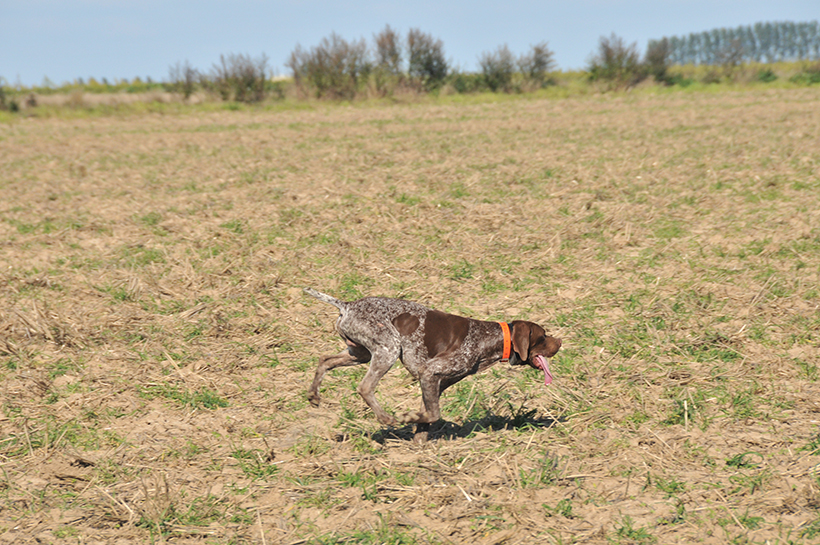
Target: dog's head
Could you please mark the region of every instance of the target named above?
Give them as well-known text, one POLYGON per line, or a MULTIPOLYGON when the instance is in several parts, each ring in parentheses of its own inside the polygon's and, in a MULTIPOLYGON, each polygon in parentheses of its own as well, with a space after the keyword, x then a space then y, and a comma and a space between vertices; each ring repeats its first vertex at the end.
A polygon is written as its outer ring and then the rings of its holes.
POLYGON ((543 370, 545 377, 545 385, 552 383, 553 377, 550 371, 548 359, 553 357, 559 350, 562 344, 561 339, 547 335, 545 330, 540 326, 534 323, 525 321, 514 321, 510 323, 512 344, 515 357, 511 358, 511 363, 520 365, 525 363, 536 369, 543 370))

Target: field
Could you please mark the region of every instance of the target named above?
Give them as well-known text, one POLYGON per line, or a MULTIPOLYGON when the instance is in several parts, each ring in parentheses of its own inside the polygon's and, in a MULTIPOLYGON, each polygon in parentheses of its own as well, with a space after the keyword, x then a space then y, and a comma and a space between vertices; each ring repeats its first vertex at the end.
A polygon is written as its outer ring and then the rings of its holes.
MULTIPOLYGON (((816 543, 820 538, 820 270, 820 88, 647 92, 567 98, 487 97, 426 99, 410 104, 313 105, 274 109, 240 107, 218 111, 15 118, 0 129, 0 543, 480 543, 816 543), (564 340, 552 363, 555 382, 546 388, 538 371, 500 364, 453 387, 443 395, 444 419, 424 446, 412 442, 412 427, 382 428, 355 391, 364 368, 338 369, 325 378, 321 408, 310 407, 305 396, 318 357, 343 348, 333 329, 337 310, 302 294, 305 285, 348 299, 370 294, 413 299, 435 308, 481 319, 531 319, 564 340)), ((417 408, 421 392, 398 363, 377 390, 383 406, 397 413, 417 408)))

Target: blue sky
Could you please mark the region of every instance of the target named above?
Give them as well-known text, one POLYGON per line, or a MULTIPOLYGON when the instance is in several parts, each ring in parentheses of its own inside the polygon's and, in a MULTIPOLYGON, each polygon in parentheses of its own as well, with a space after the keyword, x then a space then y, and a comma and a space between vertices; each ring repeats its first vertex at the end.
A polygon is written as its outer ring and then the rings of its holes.
POLYGON ((284 64, 297 42, 309 48, 334 31, 347 40, 363 38, 369 40, 387 24, 403 34, 415 27, 442 40, 447 58, 463 70, 476 70, 478 55, 506 43, 515 54, 526 52, 531 44, 547 40, 560 69, 583 68, 602 35, 618 34, 629 42, 636 42, 643 53, 649 39, 768 21, 811 21, 820 18, 819 0, 540 0, 512 0, 492 2, 483 0, 439 0, 342 2, 338 0, 281 1, 243 0, 224 1, 204 0, 0 0, 0 75, 9 83, 40 84, 46 76, 55 83, 90 77, 114 79, 151 76, 154 80, 166 80, 171 64, 187 60, 196 68, 208 70, 221 54, 246 53, 256 57, 264 52, 278 75, 288 74, 284 64))

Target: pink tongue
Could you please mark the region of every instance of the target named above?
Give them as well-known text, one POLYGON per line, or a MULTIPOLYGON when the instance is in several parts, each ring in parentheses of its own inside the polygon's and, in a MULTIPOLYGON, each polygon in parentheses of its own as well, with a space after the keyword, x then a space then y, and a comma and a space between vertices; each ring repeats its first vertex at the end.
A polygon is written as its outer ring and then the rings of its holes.
POLYGON ((550 385, 553 380, 553 377, 549 369, 548 361, 542 355, 537 355, 533 361, 544 371, 545 379, 545 386, 550 385))

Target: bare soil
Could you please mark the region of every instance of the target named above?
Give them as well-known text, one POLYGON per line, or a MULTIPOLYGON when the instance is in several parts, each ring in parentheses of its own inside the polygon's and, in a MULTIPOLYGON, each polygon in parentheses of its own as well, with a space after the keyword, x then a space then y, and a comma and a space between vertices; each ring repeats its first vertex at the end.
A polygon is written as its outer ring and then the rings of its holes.
MULTIPOLYGON (((508 98, 397 105, 310 105, 300 110, 241 109, 237 111, 19 119, 0 128, 0 543, 692 543, 811 543, 820 540, 820 382, 820 88, 609 95, 556 100, 508 98), (442 310, 483 319, 532 319, 565 341, 552 366, 556 381, 546 389, 538 372, 501 365, 452 387, 444 396, 445 418, 426 445, 412 443, 412 427, 381 428, 354 390, 365 369, 339 369, 325 379, 322 407, 310 408, 304 395, 318 357, 343 348, 333 329, 336 310, 301 293, 306 285, 350 300, 367 294, 408 298, 442 310)), ((419 388, 398 364, 378 388, 380 401, 399 413, 419 405, 419 388)))

